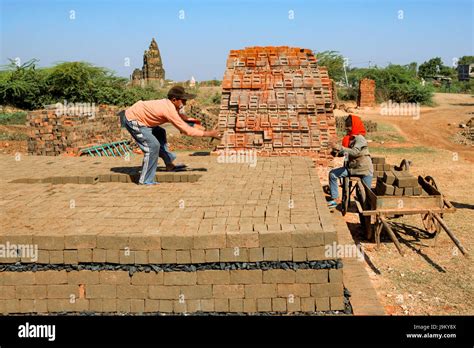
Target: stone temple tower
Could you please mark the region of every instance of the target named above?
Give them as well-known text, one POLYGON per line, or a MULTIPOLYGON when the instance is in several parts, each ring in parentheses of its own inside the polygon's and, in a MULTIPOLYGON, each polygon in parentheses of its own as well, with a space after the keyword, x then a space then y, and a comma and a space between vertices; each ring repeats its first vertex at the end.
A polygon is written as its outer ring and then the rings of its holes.
POLYGON ((164 82, 165 78, 165 70, 164 70, 160 52, 157 44, 154 38, 153 38, 149 46, 149 49, 144 52, 143 61, 143 66, 141 70, 139 69, 134 70, 131 77, 133 85, 139 85, 143 87, 149 85, 154 85, 159 86, 164 82))

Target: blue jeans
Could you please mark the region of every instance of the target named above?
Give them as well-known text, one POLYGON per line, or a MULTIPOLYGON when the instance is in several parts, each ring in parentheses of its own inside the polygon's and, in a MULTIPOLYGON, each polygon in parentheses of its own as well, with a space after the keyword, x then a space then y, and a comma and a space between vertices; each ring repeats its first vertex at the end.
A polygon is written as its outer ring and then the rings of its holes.
POLYGON ((155 180, 156 171, 159 157, 162 157, 166 164, 170 163, 170 158, 160 145, 163 141, 166 142, 166 139, 163 140, 162 135, 159 131, 160 140, 153 133, 153 128, 141 126, 135 121, 124 120, 125 127, 133 137, 144 154, 141 174, 139 180, 139 184, 144 184, 153 183, 155 180))
MULTIPOLYGON (((331 197, 333 200, 338 198, 338 188, 339 184, 338 182, 338 178, 343 178, 349 176, 349 173, 346 167, 340 167, 340 168, 336 168, 330 171, 329 174, 329 181, 330 191, 331 197)), ((372 177, 372 175, 368 175, 361 177, 361 180, 366 183, 367 187, 371 187, 372 177)))

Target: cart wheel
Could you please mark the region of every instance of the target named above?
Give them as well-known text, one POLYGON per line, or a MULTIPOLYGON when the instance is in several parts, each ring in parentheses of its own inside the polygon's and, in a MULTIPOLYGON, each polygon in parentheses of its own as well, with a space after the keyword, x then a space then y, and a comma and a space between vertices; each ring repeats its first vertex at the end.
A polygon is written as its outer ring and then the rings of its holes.
POLYGON ((342 214, 344 217, 348 210, 350 197, 350 192, 349 185, 350 181, 349 177, 344 177, 342 183, 342 191, 341 210, 342 214))
POLYGON ((422 221, 426 231, 431 235, 435 236, 440 230, 440 226, 438 222, 428 213, 422 215, 422 221))
POLYGON ((438 191, 438 188, 435 181, 433 177, 429 176, 426 176, 424 179, 431 185, 437 189, 438 191))

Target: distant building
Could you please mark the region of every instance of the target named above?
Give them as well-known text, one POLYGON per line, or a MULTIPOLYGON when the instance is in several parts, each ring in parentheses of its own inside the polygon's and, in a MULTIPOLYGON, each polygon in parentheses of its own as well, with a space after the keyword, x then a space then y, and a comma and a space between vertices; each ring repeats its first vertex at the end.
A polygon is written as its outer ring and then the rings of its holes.
POLYGON ((462 65, 458 65, 458 69, 457 67, 458 73, 458 79, 461 81, 466 81, 470 79, 470 78, 474 78, 474 64, 466 64, 462 65))
POLYGON ((192 76, 190 81, 189 84, 190 87, 195 87, 196 85, 196 81, 194 77, 195 76, 192 76))
POLYGON ((154 38, 153 38, 150 44, 149 49, 144 52, 143 61, 143 65, 142 69, 135 69, 131 76, 132 85, 137 86, 145 87, 146 86, 163 86, 165 79, 165 72, 161 58, 160 52, 157 44, 154 38))

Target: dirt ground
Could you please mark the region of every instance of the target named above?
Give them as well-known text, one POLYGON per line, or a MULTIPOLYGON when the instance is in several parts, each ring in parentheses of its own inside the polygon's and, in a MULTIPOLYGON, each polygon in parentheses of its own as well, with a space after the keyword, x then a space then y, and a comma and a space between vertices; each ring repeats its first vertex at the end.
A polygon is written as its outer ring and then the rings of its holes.
POLYGON ((443 215, 447 224, 468 251, 470 258, 464 257, 444 231, 439 236, 436 247, 433 246, 434 241, 424 230, 420 215, 407 216, 389 220, 401 243, 406 256, 401 256, 387 235, 382 234, 382 244, 379 250, 375 249, 375 244, 366 240, 358 224, 358 214, 346 214, 345 219, 356 241, 361 241, 366 257, 366 266, 378 295, 388 314, 399 315, 474 315, 474 306, 471 300, 474 296, 472 259, 474 222, 474 148, 464 145, 452 143, 451 136, 459 130, 458 124, 470 118, 474 109, 474 100, 471 95, 437 94, 434 99, 438 105, 433 108, 422 108, 420 119, 415 121, 410 117, 377 116, 375 110, 357 111, 362 117, 394 126, 403 139, 401 144, 394 141, 372 142, 370 146, 372 154, 386 157, 388 164, 398 164, 404 158, 414 161, 410 171, 415 175, 432 176, 435 180, 439 189, 456 208, 457 212, 443 215))

